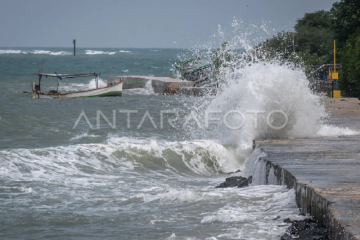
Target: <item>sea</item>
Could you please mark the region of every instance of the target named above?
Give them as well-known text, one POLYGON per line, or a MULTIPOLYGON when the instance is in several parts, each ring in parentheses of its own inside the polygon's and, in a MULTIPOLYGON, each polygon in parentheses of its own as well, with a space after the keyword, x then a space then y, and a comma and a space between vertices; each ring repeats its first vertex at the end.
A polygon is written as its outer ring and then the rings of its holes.
MULTIPOLYGON (((261 155, 260 151, 252 152, 252 140, 257 139, 320 136, 328 134, 332 130, 324 130, 326 114, 320 98, 309 90, 304 72, 279 64, 255 63, 221 74, 225 81, 216 96, 168 96, 154 93, 150 81, 146 88, 124 90, 122 97, 62 99, 31 99, 31 82, 37 82, 36 72, 64 74, 100 72, 100 86, 104 85, 108 76, 140 75, 147 76, 174 76, 174 63, 184 56, 190 56, 194 52, 186 49, 78 48, 74 57, 71 48, 0 48, 0 239, 192 239, 265 239, 279 239, 289 225, 284 219, 300 220, 305 218, 296 206, 294 190, 280 185, 261 183, 261 176, 247 170, 250 159, 261 155), (229 176, 252 175, 255 179, 250 186, 243 188, 215 188, 229 176), (274 119, 269 114, 270 109, 276 113, 284 112, 286 117, 277 116, 289 123, 280 131, 265 124, 265 120, 274 119), (268 116, 256 122, 256 113, 268 116)), ((63 92, 89 89, 95 86, 95 78, 62 79, 59 89, 63 92)), ((42 78, 42 89, 46 91, 57 88, 57 79, 42 78)))

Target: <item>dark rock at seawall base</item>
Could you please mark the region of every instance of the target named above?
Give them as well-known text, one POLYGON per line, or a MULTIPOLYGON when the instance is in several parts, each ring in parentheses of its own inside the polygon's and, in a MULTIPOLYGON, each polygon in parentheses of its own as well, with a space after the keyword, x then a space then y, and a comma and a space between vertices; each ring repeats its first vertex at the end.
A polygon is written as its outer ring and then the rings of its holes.
POLYGON ((215 188, 224 188, 235 187, 242 188, 240 187, 245 187, 250 186, 248 185, 252 183, 252 176, 251 176, 248 178, 243 177, 239 176, 236 176, 232 177, 226 178, 225 182, 222 183, 218 186, 215 188))
MULTIPOLYGON (((293 221, 291 227, 290 225, 286 231, 286 233, 281 236, 280 240, 297 240, 295 239, 302 240, 329 240, 329 237, 328 230, 320 225, 315 221, 311 219, 306 219, 302 221, 293 221)), ((283 222, 287 222, 286 220, 283 222)))

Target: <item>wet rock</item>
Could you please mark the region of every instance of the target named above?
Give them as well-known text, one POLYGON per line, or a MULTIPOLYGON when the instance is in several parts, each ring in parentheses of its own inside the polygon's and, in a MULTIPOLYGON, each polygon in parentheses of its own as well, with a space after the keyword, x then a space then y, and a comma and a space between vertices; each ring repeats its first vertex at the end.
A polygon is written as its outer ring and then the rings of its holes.
MULTIPOLYGON (((290 225, 286 231, 286 233, 281 236, 281 240, 292 240, 296 239, 303 240, 327 240, 329 239, 328 234, 328 230, 325 228, 321 226, 315 221, 311 219, 306 219, 302 221, 293 221, 291 227, 290 225)), ((291 222, 290 219, 285 219, 284 222, 291 222)))
POLYGON ((220 188, 237 187, 245 187, 249 186, 249 185, 252 181, 252 176, 251 176, 248 178, 243 177, 239 176, 236 176, 232 177, 226 178, 225 182, 222 183, 218 186, 215 188, 220 188))
POLYGON ((241 170, 237 170, 233 172, 227 172, 219 171, 219 173, 224 174, 233 174, 241 172, 241 170))

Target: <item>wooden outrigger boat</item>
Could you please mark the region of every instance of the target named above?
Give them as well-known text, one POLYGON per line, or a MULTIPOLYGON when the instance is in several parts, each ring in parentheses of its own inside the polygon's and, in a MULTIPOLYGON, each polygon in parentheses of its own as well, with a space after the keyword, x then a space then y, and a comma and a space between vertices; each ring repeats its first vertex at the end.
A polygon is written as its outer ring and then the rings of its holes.
POLYGON ((39 82, 37 85, 34 81, 32 84, 32 98, 67 98, 90 97, 113 97, 122 95, 122 90, 123 80, 121 79, 107 80, 107 86, 99 88, 98 85, 98 79, 100 74, 96 73, 74 74, 56 74, 36 73, 32 73, 39 76, 39 82), (63 79, 71 78, 86 77, 90 76, 95 76, 96 88, 87 90, 65 93, 60 93, 59 90, 60 81, 63 79), (48 77, 54 77, 58 79, 57 90, 52 90, 46 93, 41 91, 41 80, 43 76, 47 78, 48 77))

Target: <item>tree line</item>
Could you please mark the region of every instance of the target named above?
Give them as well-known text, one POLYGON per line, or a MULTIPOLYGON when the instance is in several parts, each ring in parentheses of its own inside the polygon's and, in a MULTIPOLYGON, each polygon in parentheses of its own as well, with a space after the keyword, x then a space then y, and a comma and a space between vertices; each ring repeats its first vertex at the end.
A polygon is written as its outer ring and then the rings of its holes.
POLYGON ((312 65, 319 65, 333 63, 334 48, 333 43, 335 39, 337 43, 336 53, 337 62, 342 64, 342 68, 339 72, 339 86, 343 96, 352 97, 360 97, 360 0, 342 0, 339 2, 335 2, 329 11, 320 10, 310 13, 306 13, 303 18, 297 20, 294 28, 294 32, 286 31, 280 32, 275 36, 267 40, 259 45, 264 52, 265 50, 267 58, 280 58, 285 59, 290 62, 301 62, 305 64, 307 76, 310 74, 312 65))

